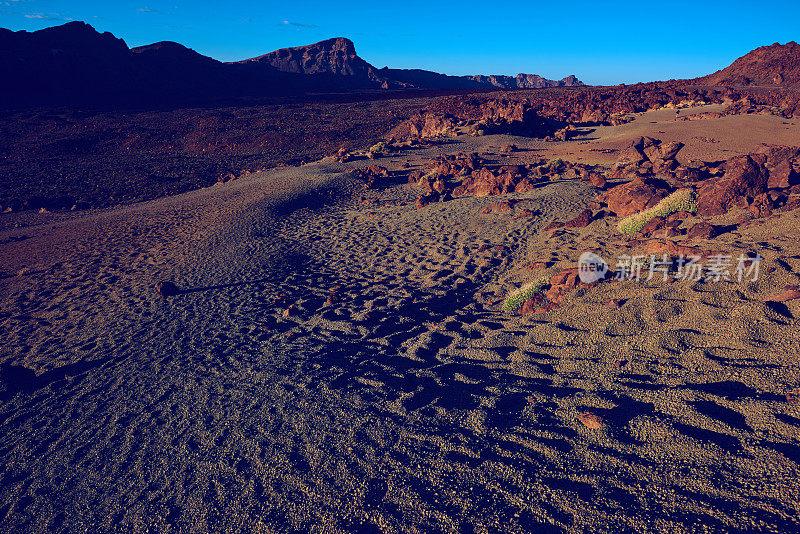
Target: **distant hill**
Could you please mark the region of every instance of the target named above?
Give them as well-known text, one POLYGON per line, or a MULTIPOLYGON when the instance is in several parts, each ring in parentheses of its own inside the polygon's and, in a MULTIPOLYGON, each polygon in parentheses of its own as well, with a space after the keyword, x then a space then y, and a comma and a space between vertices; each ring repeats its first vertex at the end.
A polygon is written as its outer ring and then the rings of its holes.
POLYGON ((555 85, 583 85, 573 76, 556 82, 535 75, 501 76, 450 76, 422 70, 377 69, 357 55, 352 40, 337 37, 306 46, 282 49, 244 61, 224 63, 205 56, 175 42, 161 42, 130 49, 124 41, 107 32, 101 34, 88 24, 78 21, 33 32, 0 30, 0 108, 71 106, 101 107, 180 106, 310 93, 409 88, 426 89, 543 87, 555 85))
POLYGON ((72 22, 63 25, 33 32, 0 30, 0 107, 83 105, 129 105, 133 106, 201 103, 209 100, 290 94, 309 88, 302 77, 281 72, 276 69, 245 69, 220 62, 197 53, 177 43, 165 42, 129 49, 124 41, 107 32, 101 34, 84 22, 72 22))
POLYGON ((777 43, 767 46, 760 47, 735 60, 730 66, 707 76, 695 79, 695 82, 705 85, 765 86, 779 86, 800 87, 800 45, 793 40, 784 45, 777 43))
POLYGON ((519 74, 515 77, 498 75, 451 76, 420 69, 392 69, 385 67, 379 70, 357 55, 353 42, 343 37, 339 37, 308 45, 277 50, 258 57, 238 62, 238 64, 255 65, 265 65, 289 73, 298 73, 314 75, 332 75, 346 78, 352 87, 394 89, 399 88, 434 89, 461 88, 498 88, 502 89, 551 87, 558 86, 580 86, 585 85, 573 75, 557 81, 547 79, 535 74, 519 74))

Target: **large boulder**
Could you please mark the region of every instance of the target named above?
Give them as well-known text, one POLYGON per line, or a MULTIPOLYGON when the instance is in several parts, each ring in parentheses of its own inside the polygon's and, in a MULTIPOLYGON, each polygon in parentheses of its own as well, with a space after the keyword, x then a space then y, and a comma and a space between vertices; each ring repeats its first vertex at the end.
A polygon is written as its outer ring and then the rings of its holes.
POLYGON ((800 183, 800 158, 796 160, 791 160, 787 159, 780 162, 773 168, 769 170, 769 177, 767 187, 771 189, 776 188, 786 188, 796 184, 800 183))
POLYGON ((736 205, 747 207, 751 200, 766 191, 768 179, 768 174, 763 165, 767 158, 762 155, 747 155, 731 158, 726 162, 725 173, 721 176, 713 177, 703 181, 698 192, 697 206, 699 216, 711 216, 724 214, 732 207, 736 205))
POLYGON ((800 148, 787 146, 769 146, 764 149, 763 153, 766 157, 765 166, 769 171, 769 175, 767 187, 771 189, 778 188, 787 188, 800 182, 800 148))
POLYGON ((605 203, 611 211, 620 217, 625 217, 654 206, 669 194, 666 184, 658 180, 636 178, 630 182, 619 185, 599 194, 596 198, 597 201, 605 203))
POLYGON ((410 138, 416 138, 435 137, 441 135, 451 135, 458 124, 458 120, 451 115, 444 113, 426 112, 423 114, 416 114, 407 121, 398 126, 392 131, 389 137, 394 140, 398 140, 410 138))

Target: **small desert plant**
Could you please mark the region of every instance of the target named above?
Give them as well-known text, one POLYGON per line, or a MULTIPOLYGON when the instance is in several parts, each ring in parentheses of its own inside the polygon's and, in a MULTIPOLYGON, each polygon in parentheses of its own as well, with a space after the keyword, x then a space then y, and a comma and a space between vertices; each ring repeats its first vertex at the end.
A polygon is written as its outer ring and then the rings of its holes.
POLYGON ((507 296, 502 307, 507 312, 513 312, 519 309, 526 301, 542 291, 545 286, 549 284, 549 276, 545 276, 524 285, 507 296))
POLYGON ((433 170, 421 176, 418 182, 420 185, 425 183, 430 180, 431 181, 432 181, 436 180, 439 176, 438 172, 437 170, 433 170))
POLYGON ((559 173, 563 171, 565 167, 565 165, 562 159, 558 158, 559 159, 550 160, 547 167, 551 173, 559 173))
POLYGON ((382 142, 377 143, 371 147, 370 146, 369 152, 373 154, 385 152, 387 148, 387 144, 385 142, 381 141, 382 142))
POLYGON ((693 190, 687 189, 681 189, 663 199, 655 206, 632 215, 620 221, 617 227, 624 233, 633 235, 640 231, 643 226, 649 221, 655 217, 666 217, 671 214, 679 211, 696 212, 697 207, 696 202, 696 194, 693 190))

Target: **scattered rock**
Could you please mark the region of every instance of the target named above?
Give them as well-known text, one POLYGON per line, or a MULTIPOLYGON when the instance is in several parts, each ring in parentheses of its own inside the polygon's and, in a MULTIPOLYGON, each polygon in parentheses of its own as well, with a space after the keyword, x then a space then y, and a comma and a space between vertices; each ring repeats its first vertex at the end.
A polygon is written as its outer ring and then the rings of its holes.
POLYGON ((565 227, 578 228, 582 228, 588 226, 592 222, 593 212, 589 209, 585 209, 576 217, 572 220, 568 222, 563 225, 565 227))
POLYGON ((720 177, 709 178, 702 182, 698 194, 697 203, 698 215, 705 216, 711 216, 723 214, 736 205, 747 207, 747 198, 754 198, 766 191, 768 175, 762 165, 766 158, 762 155, 746 155, 730 158, 725 165, 725 173, 720 177))
POLYGON ((675 221, 682 221, 688 218, 694 217, 692 213, 684 211, 680 211, 670 214, 666 219, 667 223, 671 223, 675 221))
POLYGON ((645 237, 650 235, 656 231, 664 227, 665 223, 666 222, 664 218, 656 216, 649 220, 638 232, 641 236, 645 237))
POLYGON ((800 289, 796 286, 787 286, 786 290, 780 294, 764 298, 764 302, 785 302, 793 300, 800 298, 800 289))
POLYGON ((439 193, 435 191, 431 192, 421 196, 416 200, 415 205, 418 210, 430 204, 439 200, 439 193))
POLYGON ((540 212, 527 209, 523 209, 519 211, 514 215, 515 220, 516 219, 521 218, 532 218, 538 215, 538 213, 540 212))
POLYGON ((577 416, 578 420, 585 426, 590 429, 601 429, 603 426, 603 421, 601 417, 597 415, 590 412, 585 412, 577 416))
POLYGON ((180 288, 175 284, 169 281, 163 281, 158 284, 157 289, 159 294, 163 297, 170 297, 175 296, 181 293, 180 288))
POLYGON ((773 203, 770 197, 765 192, 755 197, 748 207, 748 211, 752 214, 754 218, 760 218, 772 215, 772 211, 773 203))
POLYGON ((552 221, 551 223, 546 226, 543 230, 546 231, 548 230, 560 228, 564 226, 564 223, 563 223, 559 221, 552 221))
POLYGON ((687 231, 687 239, 712 239, 717 236, 716 228, 708 222, 703 221, 695 224, 687 231))
POLYGON ((589 175, 589 180, 592 186, 596 187, 600 189, 604 189, 607 184, 607 180, 604 174, 599 173, 595 172, 591 172, 589 175))
POLYGON ((480 214, 505 213, 514 211, 513 205, 512 201, 501 201, 493 202, 489 204, 480 211, 480 214))
POLYGON ((611 211, 620 217, 625 217, 654 206, 669 194, 667 187, 661 181, 637 178, 630 182, 619 185, 599 194, 596 200, 605 203, 611 211))

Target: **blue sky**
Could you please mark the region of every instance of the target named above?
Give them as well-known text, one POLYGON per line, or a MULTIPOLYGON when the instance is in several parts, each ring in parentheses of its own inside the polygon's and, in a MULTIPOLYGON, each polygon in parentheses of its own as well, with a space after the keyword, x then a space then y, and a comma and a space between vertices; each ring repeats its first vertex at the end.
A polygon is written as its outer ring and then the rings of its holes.
POLYGON ((676 2, 633 2, 612 0, 545 2, 507 0, 503 2, 473 1, 374 0, 369 2, 331 2, 300 0, 279 2, 183 0, 70 0, 0 0, 0 26, 14 30, 34 30, 78 19, 123 38, 130 47, 165 40, 176 41, 209 56, 225 61, 249 58, 279 48, 310 43, 340 35, 354 40, 358 54, 377 67, 422 68, 455 75, 536 73, 552 79, 574 74, 588 84, 611 84, 693 77, 714 72, 755 47, 800 39, 800 3, 796 0, 676 2))

